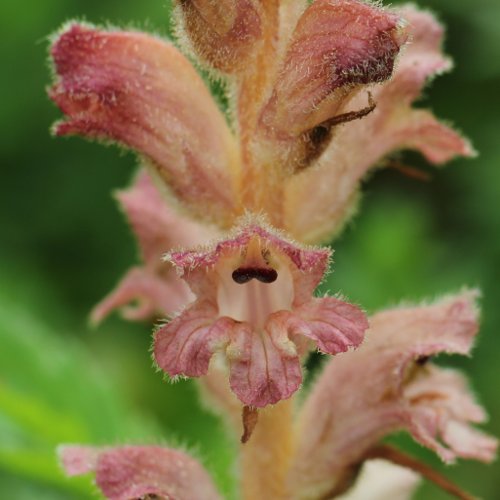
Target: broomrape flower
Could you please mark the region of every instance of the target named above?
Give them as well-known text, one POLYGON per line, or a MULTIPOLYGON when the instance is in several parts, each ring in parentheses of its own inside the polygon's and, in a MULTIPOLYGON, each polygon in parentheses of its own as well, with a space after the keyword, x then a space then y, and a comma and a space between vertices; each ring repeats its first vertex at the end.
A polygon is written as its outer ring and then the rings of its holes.
MULTIPOLYGON (((255 477, 242 480, 245 498, 317 499, 338 497, 348 500, 409 498, 418 484, 418 472, 460 498, 472 498, 423 464, 379 443, 382 438, 398 430, 406 429, 421 444, 435 450, 444 461, 451 462, 460 457, 490 462, 495 456, 497 441, 473 428, 470 424, 484 422, 485 412, 475 401, 463 376, 459 372, 434 366, 429 358, 443 352, 469 354, 478 326, 474 291, 448 297, 429 305, 407 306, 379 312, 370 319, 371 326, 364 344, 358 349, 330 359, 294 419, 292 431, 294 446, 286 458, 281 457, 282 475, 276 474, 276 467, 266 453, 273 445, 260 442, 260 453, 251 456, 260 470, 259 481, 255 477), (266 466, 273 469, 273 477, 266 476, 266 466), (262 477, 270 481, 263 484, 262 477)), ((156 447, 127 447, 105 450, 80 447, 66 447, 61 450, 63 465, 70 475, 95 471, 97 484, 108 498, 119 500, 155 494, 163 498, 218 498, 200 465, 182 452, 156 447)), ((281 433, 277 428, 266 429, 266 413, 247 446, 255 440, 271 440, 281 433)))
POLYGON ((169 260, 182 269, 183 275, 197 298, 183 313, 158 330, 155 337, 154 354, 158 365, 171 375, 201 376, 207 373, 210 359, 215 351, 223 346, 230 365, 230 386, 241 401, 248 406, 262 407, 290 397, 298 388, 302 380, 299 356, 307 351, 291 341, 300 335, 313 340, 321 351, 332 354, 342 352, 361 343, 367 323, 363 313, 356 307, 333 297, 313 298, 312 294, 327 268, 330 252, 325 249, 310 249, 299 247, 251 221, 239 227, 233 237, 222 240, 212 248, 204 251, 183 251, 170 253, 169 260))
MULTIPOLYGON (((368 323, 361 309, 335 297, 314 298, 313 293, 327 269, 331 251, 313 245, 332 240, 355 210, 361 179, 376 166, 388 165, 387 155, 402 148, 417 150, 437 166, 458 155, 469 156, 474 152, 466 140, 426 110, 411 108, 428 79, 450 68, 451 63, 441 52, 442 28, 431 15, 412 6, 390 9, 358 0, 268 0, 180 0, 176 2, 177 38, 183 53, 171 43, 141 32, 99 29, 82 23, 70 23, 55 36, 51 49, 56 78, 48 93, 66 116, 54 126, 55 135, 77 135, 115 142, 137 152, 142 168, 133 186, 117 196, 138 238, 143 264, 129 271, 117 287, 92 313, 96 322, 117 307, 130 319, 173 315, 155 334, 154 358, 167 374, 199 377, 207 397, 236 427, 243 403, 242 493, 245 498, 366 498, 367 484, 372 498, 407 498, 418 480, 415 471, 459 496, 465 494, 418 462, 377 443, 387 434, 404 428, 448 462, 459 456, 491 461, 497 443, 469 426, 486 418, 459 374, 432 366, 426 359, 440 352, 468 353, 478 325, 471 294, 459 295, 433 305, 382 312, 374 316, 366 343, 362 343, 368 323), (328 354, 345 353, 330 360, 296 416, 290 398, 301 387, 301 362, 314 346, 328 354), (227 116, 220 110, 201 77, 183 52, 223 83, 227 93, 227 116)), ((95 471, 97 484, 108 498, 121 499, 156 495, 162 498, 218 498, 218 494, 200 464, 183 452, 157 447, 125 447, 117 449, 70 447, 61 452, 68 474, 95 471)))

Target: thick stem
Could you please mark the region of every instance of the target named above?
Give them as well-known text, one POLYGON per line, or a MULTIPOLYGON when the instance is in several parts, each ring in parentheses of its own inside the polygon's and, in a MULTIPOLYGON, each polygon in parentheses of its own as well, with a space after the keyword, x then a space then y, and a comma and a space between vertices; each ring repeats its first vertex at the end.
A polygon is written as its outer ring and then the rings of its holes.
POLYGON ((364 456, 367 458, 382 458, 400 466, 408 468, 416 472, 456 498, 462 500, 474 500, 475 497, 466 492, 456 485, 450 480, 428 465, 411 456, 404 453, 388 445, 378 445, 371 450, 364 456))
POLYGON ((259 411, 259 419, 251 438, 241 446, 241 461, 242 475, 241 479, 242 499, 247 500, 266 499, 283 500, 287 498, 285 487, 285 477, 288 470, 294 446, 292 429, 293 401, 289 399, 281 402, 274 406, 259 411))

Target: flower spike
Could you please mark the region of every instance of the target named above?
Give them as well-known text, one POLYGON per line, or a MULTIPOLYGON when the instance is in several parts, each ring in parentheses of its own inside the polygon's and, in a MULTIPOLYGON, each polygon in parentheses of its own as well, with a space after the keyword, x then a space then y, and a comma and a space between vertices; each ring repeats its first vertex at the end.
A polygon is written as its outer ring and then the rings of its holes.
POLYGON ((207 372, 211 356, 218 351, 223 351, 229 365, 231 389, 245 405, 262 407, 290 397, 298 388, 302 380, 299 356, 307 350, 298 336, 303 336, 313 341, 323 353, 336 354, 360 345, 367 322, 364 314, 356 307, 333 297, 315 298, 311 296, 326 270, 330 254, 329 250, 300 247, 253 221, 245 221, 234 233, 211 248, 195 251, 172 252, 167 258, 177 267, 198 299, 181 314, 155 333, 154 356, 158 366, 170 375, 201 376, 207 372))

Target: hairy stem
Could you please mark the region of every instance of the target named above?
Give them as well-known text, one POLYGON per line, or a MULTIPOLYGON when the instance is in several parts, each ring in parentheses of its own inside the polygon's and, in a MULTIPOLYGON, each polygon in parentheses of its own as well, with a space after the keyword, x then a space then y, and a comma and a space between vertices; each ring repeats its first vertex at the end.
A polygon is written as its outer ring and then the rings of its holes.
POLYGON ((241 460, 242 476, 241 480, 242 498, 248 500, 271 498, 275 500, 283 500, 287 498, 285 488, 285 478, 294 446, 292 430, 293 402, 291 398, 273 406, 259 411, 259 419, 251 438, 241 446, 241 460))

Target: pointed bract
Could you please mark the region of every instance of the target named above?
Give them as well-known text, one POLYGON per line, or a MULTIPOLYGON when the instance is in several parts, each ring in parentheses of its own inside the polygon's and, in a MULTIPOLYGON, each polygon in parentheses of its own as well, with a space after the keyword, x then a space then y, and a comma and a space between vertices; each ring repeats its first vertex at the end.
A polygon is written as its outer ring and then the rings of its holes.
POLYGON ((188 36, 186 38, 191 44, 195 54, 212 67, 227 73, 234 73, 246 67, 262 36, 261 18, 262 14, 260 2, 253 0, 219 0, 215 2, 211 0, 177 0, 178 16, 188 36))
POLYGON ((391 76, 395 59, 406 38, 399 18, 394 13, 357 0, 316 0, 301 16, 295 29, 271 98, 260 120, 270 134, 297 136, 306 131, 333 117, 349 94, 355 90, 357 85, 384 81, 391 76))

